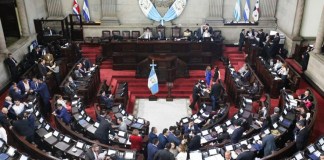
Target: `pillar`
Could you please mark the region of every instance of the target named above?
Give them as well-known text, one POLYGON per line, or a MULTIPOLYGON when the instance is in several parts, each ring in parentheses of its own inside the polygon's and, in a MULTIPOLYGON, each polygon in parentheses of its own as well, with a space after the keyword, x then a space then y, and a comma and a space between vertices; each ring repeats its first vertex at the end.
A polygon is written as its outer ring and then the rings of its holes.
MULTIPOLYGON (((60 0, 46 0, 47 9, 48 15, 48 17, 61 17, 65 16, 63 14, 63 9, 62 11, 63 6, 62 5, 62 1, 60 0)), ((72 5, 73 1, 71 3, 71 8, 72 10, 72 5)), ((81 7, 80 9, 82 9, 81 7)))
MULTIPOLYGON (((259 24, 262 25, 274 26, 276 21, 275 15, 276 17, 277 0, 262 0, 259 5, 260 9, 260 13, 259 24)), ((254 3, 253 6, 254 8, 254 3)))
POLYGON ((0 54, 7 53, 9 52, 6 46, 6 43, 4 34, 2 26, 1 19, 0 20, 0 54))
POLYGON ((315 43, 314 50, 313 52, 316 53, 321 53, 321 49, 323 44, 324 38, 324 7, 323 7, 321 16, 319 25, 317 34, 315 43))
POLYGON ((29 36, 30 32, 29 33, 29 28, 27 18, 25 5, 24 0, 16 0, 17 8, 18 8, 19 20, 21 28, 22 36, 24 37, 29 36))
POLYGON ((206 18, 206 23, 209 23, 211 25, 223 25, 223 1, 225 0, 209 0, 209 16, 210 17, 206 18))
POLYGON ((292 36, 293 39, 298 37, 300 36, 300 32, 303 16, 304 8, 305 4, 305 0, 298 0, 297 4, 297 8, 295 14, 295 18, 293 27, 292 36))
POLYGON ((116 11, 117 9, 117 0, 101 0, 102 10, 102 24, 109 25, 119 25, 119 20, 118 20, 116 11))

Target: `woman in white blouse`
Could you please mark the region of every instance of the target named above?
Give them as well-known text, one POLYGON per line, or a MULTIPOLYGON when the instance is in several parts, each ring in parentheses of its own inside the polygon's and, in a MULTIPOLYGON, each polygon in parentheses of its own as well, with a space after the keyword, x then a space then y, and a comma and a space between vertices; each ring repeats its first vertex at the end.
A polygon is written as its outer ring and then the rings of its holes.
POLYGON ((66 107, 66 102, 61 95, 56 96, 58 97, 57 101, 56 102, 57 104, 61 104, 65 109, 66 107))
POLYGON ((0 123, 0 139, 1 139, 5 142, 7 143, 7 135, 6 131, 2 125, 0 123))
POLYGON ((187 160, 187 156, 186 147, 184 144, 180 144, 178 147, 178 150, 179 152, 176 157, 176 160, 187 160))

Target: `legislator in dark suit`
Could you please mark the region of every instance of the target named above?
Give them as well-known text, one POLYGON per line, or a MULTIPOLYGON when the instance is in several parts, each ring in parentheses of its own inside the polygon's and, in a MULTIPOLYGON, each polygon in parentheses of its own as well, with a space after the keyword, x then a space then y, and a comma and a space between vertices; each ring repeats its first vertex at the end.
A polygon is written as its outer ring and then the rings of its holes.
POLYGON ((266 41, 266 37, 264 32, 262 31, 264 30, 260 30, 258 35, 259 41, 259 47, 263 47, 265 45, 262 43, 266 41))
POLYGON ((18 63, 11 55, 10 53, 8 56, 8 58, 6 58, 4 62, 5 62, 5 65, 6 63, 8 67, 11 75, 12 80, 16 82, 18 81, 18 69, 17 67, 18 63))
POLYGON ((193 89, 193 93, 192 96, 193 100, 189 107, 192 109, 194 109, 197 102, 199 98, 200 93, 199 84, 198 82, 194 87, 193 89))
POLYGON ((148 136, 150 144, 151 143, 154 141, 152 140, 159 137, 155 134, 156 133, 151 132, 150 132, 148 136))
POLYGON ((62 119, 64 123, 65 122, 66 124, 70 124, 71 122, 71 116, 68 112, 66 108, 62 106, 59 106, 57 110, 55 111, 57 115, 57 117, 62 119))
POLYGON ((161 150, 160 150, 155 154, 154 159, 155 160, 175 160, 175 158, 173 154, 167 149, 163 149, 161 150))
POLYGON ((195 135, 190 141, 188 145, 188 150, 191 151, 199 150, 201 147, 201 141, 200 143, 201 139, 201 136, 199 135, 195 135))
POLYGON ((147 146, 147 153, 148 151, 147 156, 147 160, 153 160, 153 159, 155 155, 158 151, 159 150, 156 145, 152 144, 154 143, 149 143, 147 146))
POLYGON ((158 149, 164 149, 166 144, 168 143, 168 140, 166 136, 161 133, 160 133, 158 137, 159 142, 158 145, 158 149))
POLYGON ((114 101, 111 97, 108 97, 104 95, 101 95, 100 98, 100 103, 105 105, 107 109, 111 109, 113 105, 114 101))
POLYGON ((95 136, 101 143, 108 144, 109 142, 109 133, 113 135, 114 137, 115 135, 115 133, 111 125, 108 121, 109 120, 105 119, 100 122, 99 126, 95 132, 95 136))
POLYGON ((40 63, 39 62, 38 67, 40 76, 45 77, 46 77, 47 73, 47 69, 45 65, 46 64, 40 63))
POLYGON ((13 126, 12 124, 14 130, 17 131, 18 134, 22 136, 26 136, 26 140, 30 142, 30 143, 34 141, 34 128, 29 127, 29 123, 27 119, 21 119, 19 120, 15 120, 17 121, 13 122, 13 126))
POLYGON ((269 155, 273 153, 271 152, 276 150, 275 138, 274 135, 270 134, 268 136, 267 134, 264 138, 263 136, 262 142, 262 146, 264 151, 264 156, 268 156, 269 155))
POLYGON ((252 151, 245 151, 241 153, 240 153, 236 159, 237 160, 254 160, 255 158, 255 153, 252 151))
POLYGON ((304 128, 300 130, 296 136, 296 146, 297 150, 301 151, 302 150, 304 149, 307 144, 308 140, 309 133, 307 129, 305 128, 304 128))
POLYGON ((44 82, 41 80, 39 80, 38 84, 38 88, 33 91, 37 93, 40 95, 40 96, 43 102, 42 113, 47 114, 47 113, 51 113, 50 95, 48 88, 48 87, 45 82, 44 82))
POLYGON ((1 111, 0 114, 0 124, 4 127, 6 128, 10 126, 8 119, 6 114, 1 111))
POLYGON ((245 39, 245 35, 244 34, 245 30, 243 28, 240 34, 239 41, 239 51, 242 51, 242 49, 245 39))
POLYGON ((98 153, 95 153, 93 149, 94 144, 92 147, 87 149, 85 153, 85 160, 96 160, 98 159, 99 152, 100 153, 102 152, 101 147, 100 147, 96 145, 95 151, 98 152, 98 153))
POLYGON ((309 58, 309 50, 305 51, 302 55, 302 64, 301 62, 302 66, 302 70, 304 71, 307 69, 309 58))
POLYGON ((236 128, 233 132, 231 136, 231 143, 234 144, 238 143, 240 140, 243 134, 244 130, 244 128, 243 127, 240 127, 236 128))
POLYGON ((217 108, 219 99, 223 90, 222 91, 222 87, 220 83, 214 83, 211 88, 210 94, 210 98, 212 102, 212 109, 215 111, 217 108))

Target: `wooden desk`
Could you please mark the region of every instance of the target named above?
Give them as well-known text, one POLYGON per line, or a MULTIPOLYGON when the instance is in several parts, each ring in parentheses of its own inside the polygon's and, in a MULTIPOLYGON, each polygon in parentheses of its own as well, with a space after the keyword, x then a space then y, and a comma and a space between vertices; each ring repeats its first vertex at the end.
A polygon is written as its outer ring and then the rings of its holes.
POLYGON ((113 42, 107 43, 102 45, 103 51, 103 57, 113 57, 113 69, 120 69, 118 70, 127 69, 136 69, 138 63, 139 63, 150 55, 158 55, 162 53, 166 55, 172 55, 176 56, 183 61, 188 64, 189 69, 205 69, 206 65, 212 65, 212 59, 221 57, 223 52, 223 42, 204 42, 196 43, 198 42, 180 41, 130 41, 124 42, 113 42))
POLYGON ((266 91, 268 92, 271 98, 278 98, 278 97, 280 93, 280 87, 282 86, 283 82, 281 79, 277 79, 276 81, 274 74, 273 76, 271 73, 264 63, 264 60, 263 62, 259 56, 257 59, 256 57, 256 72, 257 74, 260 78, 264 84, 265 86, 266 91))

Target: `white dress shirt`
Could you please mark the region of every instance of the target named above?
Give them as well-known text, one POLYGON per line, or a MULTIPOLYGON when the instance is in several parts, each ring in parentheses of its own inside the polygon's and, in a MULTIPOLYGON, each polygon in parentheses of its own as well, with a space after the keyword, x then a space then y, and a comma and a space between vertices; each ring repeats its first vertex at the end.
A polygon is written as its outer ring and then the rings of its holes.
POLYGON ((7 144, 7 135, 6 130, 2 127, 0 127, 0 138, 3 139, 7 144))

